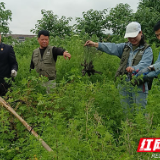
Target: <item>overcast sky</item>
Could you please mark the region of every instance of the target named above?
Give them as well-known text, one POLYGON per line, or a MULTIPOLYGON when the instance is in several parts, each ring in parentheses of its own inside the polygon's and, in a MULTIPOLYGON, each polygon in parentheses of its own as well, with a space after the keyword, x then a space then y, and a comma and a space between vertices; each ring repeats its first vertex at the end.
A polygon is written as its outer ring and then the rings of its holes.
POLYGON ((60 19, 61 16, 72 17, 73 18, 72 23, 75 24, 75 18, 78 17, 82 17, 82 12, 86 12, 91 9, 95 10, 99 10, 115 8, 117 4, 122 3, 126 3, 130 5, 131 9, 135 12, 136 12, 140 0, 90 0, 2 0, 5 4, 6 9, 8 9, 12 11, 12 21, 9 22, 9 27, 13 34, 34 34, 29 31, 34 28, 35 28, 35 24, 37 24, 37 20, 40 20, 42 17, 41 10, 43 9, 48 10, 52 10, 56 16, 57 14, 60 19))

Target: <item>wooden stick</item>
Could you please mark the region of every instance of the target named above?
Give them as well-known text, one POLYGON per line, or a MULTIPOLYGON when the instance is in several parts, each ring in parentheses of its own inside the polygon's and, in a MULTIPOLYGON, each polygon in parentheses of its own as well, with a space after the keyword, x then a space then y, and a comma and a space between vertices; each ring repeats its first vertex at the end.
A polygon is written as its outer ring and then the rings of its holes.
POLYGON ((41 139, 37 133, 32 129, 33 128, 29 126, 27 122, 18 115, 12 107, 8 105, 6 101, 0 97, 0 104, 2 104, 2 106, 3 106, 15 116, 27 129, 27 130, 33 134, 42 144, 45 149, 50 152, 50 151, 54 151, 45 143, 45 141, 42 140, 44 139, 41 139))

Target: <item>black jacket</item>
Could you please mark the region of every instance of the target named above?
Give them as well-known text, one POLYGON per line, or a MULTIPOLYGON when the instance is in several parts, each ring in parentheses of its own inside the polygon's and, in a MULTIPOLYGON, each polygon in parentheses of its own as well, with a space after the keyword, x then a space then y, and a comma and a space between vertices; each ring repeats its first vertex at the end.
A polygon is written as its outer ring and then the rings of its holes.
POLYGON ((4 81, 4 77, 10 78, 11 76, 11 70, 13 69, 17 71, 18 69, 18 64, 16 60, 15 53, 12 46, 4 44, 5 43, 0 43, 0 83, 3 83, 4 81))

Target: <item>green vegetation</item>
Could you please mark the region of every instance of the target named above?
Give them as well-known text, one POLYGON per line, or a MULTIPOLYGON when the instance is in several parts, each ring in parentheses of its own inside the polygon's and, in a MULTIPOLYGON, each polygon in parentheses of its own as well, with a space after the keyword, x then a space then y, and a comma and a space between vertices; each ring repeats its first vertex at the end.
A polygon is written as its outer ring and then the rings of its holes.
POLYGON ((38 24, 35 25, 35 29, 33 29, 30 31, 36 34, 38 33, 38 31, 43 29, 47 30, 52 34, 50 35, 55 36, 64 37, 66 35, 70 35, 72 32, 72 28, 73 27, 69 26, 69 22, 73 19, 70 17, 66 18, 65 16, 62 16, 59 20, 57 15, 54 15, 53 11, 49 10, 51 11, 41 10, 41 14, 43 15, 42 19, 37 21, 38 24))
MULTIPOLYGON (((94 49, 84 47, 84 43, 89 38, 94 41, 98 41, 100 37, 97 37, 97 31, 90 32, 83 28, 79 34, 62 34, 63 39, 58 36, 51 36, 50 41, 50 45, 64 48, 72 55, 71 60, 65 60, 63 56, 59 56, 56 64, 57 72, 57 87, 53 89, 51 93, 47 94, 45 89, 41 84, 47 80, 45 77, 39 77, 35 71, 29 71, 32 51, 39 46, 36 38, 28 39, 22 43, 14 42, 14 48, 19 66, 18 74, 12 86, 7 94, 3 97, 13 108, 39 135, 48 145, 52 148, 53 152, 46 151, 41 144, 34 136, 30 134, 24 126, 10 113, 0 105, 0 160, 88 160, 148 160, 152 158, 152 153, 138 153, 137 150, 139 139, 143 137, 159 137, 160 133, 160 121, 159 117, 160 111, 160 85, 159 78, 154 79, 152 90, 149 91, 148 102, 146 109, 141 110, 135 105, 135 112, 126 114, 127 110, 123 109, 120 103, 120 96, 117 88, 117 84, 114 80, 114 76, 120 61, 117 57, 111 56, 94 49), (89 76, 88 75, 82 76, 83 65, 81 66, 85 59, 88 61, 93 61, 94 69, 103 73, 89 76)), ((114 35, 110 36, 105 35, 103 40, 117 43, 126 41, 123 38, 124 28, 120 26, 125 22, 133 20, 133 17, 136 21, 134 14, 128 5, 119 4, 116 8, 111 10, 110 21, 110 29, 114 29, 114 35), (128 18, 124 11, 129 11, 130 15, 128 18), (115 19, 120 14, 124 14, 121 18, 115 19), (114 18, 116 21, 114 24, 114 18)), ((154 40, 154 33, 152 33, 152 29, 157 20, 147 20, 145 23, 144 15, 141 11, 148 12, 151 7, 155 7, 155 0, 153 4, 148 1, 141 1, 138 12, 141 13, 142 22, 148 35, 147 40, 151 42, 154 40), (146 9, 141 9, 143 5, 146 9)), ((154 54, 154 59, 156 61, 160 48, 157 48, 157 43, 151 43, 151 46, 154 54)), ((58 17, 51 12, 43 11, 44 16, 53 16, 56 23, 58 17)), ((94 14, 104 13, 106 12, 98 12, 91 10, 82 15, 89 14, 94 17, 94 14)), ((12 39, 3 38, 3 43, 12 44, 12 39)), ((90 17, 86 15, 78 22, 86 22, 84 18, 90 17)), ((43 21, 39 21, 36 29, 38 29, 43 21)), ((159 14, 157 8, 152 16, 159 14)), ((65 18, 67 26, 69 20, 65 18)), ((124 85, 130 85, 124 82, 124 85)), ((0 6, 3 10, 4 7, 0 6)))
MULTIPOLYGON (((40 84, 47 80, 43 77, 39 77, 34 70, 30 74, 29 67, 31 58, 32 50, 38 46, 36 38, 26 40, 24 43, 17 43, 14 47, 19 65, 19 71, 12 88, 4 98, 16 111, 31 126, 53 150, 53 153, 46 151, 35 137, 29 133, 25 127, 10 113, 4 108, 0 106, 0 154, 1 160, 42 159, 42 160, 62 159, 87 159, 96 160, 101 159, 108 160, 141 159, 145 160, 149 157, 151 157, 151 153, 136 153, 140 137, 158 137, 160 129, 159 126, 159 91, 159 83, 158 78, 154 80, 153 88, 149 93, 148 104, 145 110, 126 115, 120 103, 120 98, 118 90, 114 81, 114 74, 119 64, 119 59, 96 50, 86 49, 83 45, 85 41, 78 36, 72 36, 65 39, 61 39, 57 37, 50 39, 50 44, 56 46, 61 46, 67 50, 72 54, 71 60, 66 60, 62 57, 58 57, 57 64, 57 86, 50 94, 46 94, 45 89, 40 84), (81 72, 83 68, 81 65, 86 57, 87 50, 95 56, 90 57, 92 58, 95 70, 102 72, 102 75, 98 74, 83 77, 81 72), (149 113, 147 117, 144 116, 144 113, 149 113)), ((153 51, 157 54, 158 49, 153 45, 153 51)))
POLYGON ((12 17, 12 12, 10 10, 6 10, 5 7, 5 3, 4 2, 0 2, 0 32, 1 34, 5 34, 9 33, 8 21, 10 20, 11 21, 12 20, 11 15, 12 17))

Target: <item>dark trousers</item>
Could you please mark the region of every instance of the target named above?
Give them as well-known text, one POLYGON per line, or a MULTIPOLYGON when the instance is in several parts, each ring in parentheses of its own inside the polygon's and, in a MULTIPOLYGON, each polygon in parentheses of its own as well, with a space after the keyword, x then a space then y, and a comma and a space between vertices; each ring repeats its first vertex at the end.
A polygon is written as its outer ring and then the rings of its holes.
POLYGON ((4 83, 0 83, 0 96, 4 96, 7 92, 9 87, 11 87, 11 84, 10 83, 2 82, 4 83))

